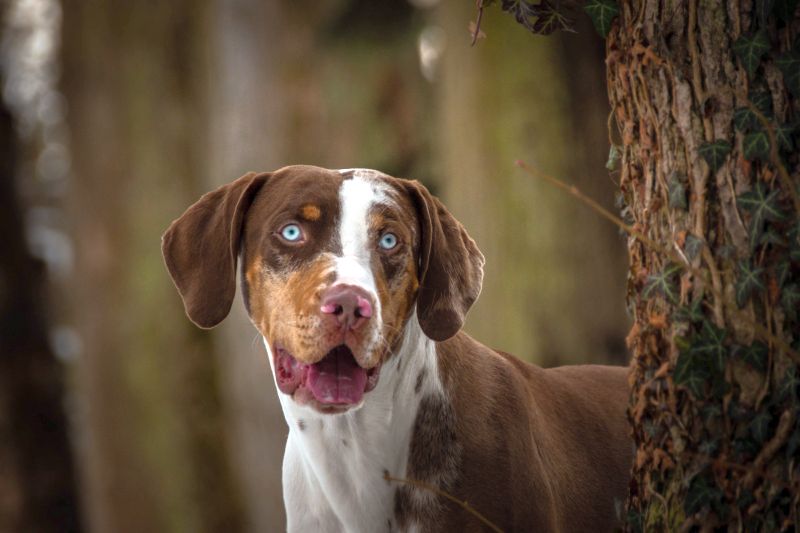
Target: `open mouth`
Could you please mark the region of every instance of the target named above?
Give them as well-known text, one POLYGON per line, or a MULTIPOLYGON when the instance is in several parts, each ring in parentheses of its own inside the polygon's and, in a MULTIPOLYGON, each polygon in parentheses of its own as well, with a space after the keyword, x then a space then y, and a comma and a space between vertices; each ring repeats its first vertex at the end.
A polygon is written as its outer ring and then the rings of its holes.
POLYGON ((282 393, 291 395, 299 403, 316 405, 323 408, 349 407, 360 403, 365 393, 375 388, 378 381, 380 365, 370 369, 364 369, 356 361, 351 350, 345 345, 339 345, 326 354, 323 359, 313 364, 306 364, 297 360, 287 351, 277 346, 275 352, 275 368, 278 387, 282 393))

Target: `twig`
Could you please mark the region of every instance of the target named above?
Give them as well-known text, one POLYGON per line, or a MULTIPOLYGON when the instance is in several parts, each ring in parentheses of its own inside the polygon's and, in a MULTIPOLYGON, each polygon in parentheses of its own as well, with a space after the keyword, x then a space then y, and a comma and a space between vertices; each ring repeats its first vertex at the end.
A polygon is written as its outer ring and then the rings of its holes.
POLYGON ((530 166, 522 160, 517 160, 516 165, 532 175, 545 180, 567 192, 577 198, 599 214, 614 224, 628 234, 639 240, 649 247, 669 255, 669 252, 634 228, 596 202, 596 201, 582 193, 577 187, 569 185, 562 181, 556 178, 543 173, 530 166))
POLYGON ((498 533, 504 533, 501 529, 476 510, 465 500, 460 500, 446 492, 433 485, 417 480, 405 478, 398 478, 391 476, 388 472, 384 472, 384 480, 389 481, 406 484, 428 491, 434 494, 445 498, 455 503, 474 516, 491 529, 498 533))
POLYGON ((483 4, 483 0, 477 0, 476 4, 478 9, 478 12, 474 29, 471 42, 471 46, 475 45, 479 37, 480 33, 480 29, 484 7, 483 4))
POLYGON ((772 163, 776 168, 785 188, 789 191, 793 201, 796 213, 800 213, 800 197, 792 182, 791 178, 786 168, 781 161, 779 156, 775 133, 773 128, 766 116, 752 104, 749 100, 746 100, 748 108, 753 113, 764 128, 768 136, 770 147, 770 159, 772 163))
MULTIPOLYGON (((543 179, 574 196, 602 216, 620 228, 628 234, 637 239, 652 250, 662 254, 679 263, 684 261, 681 255, 668 248, 662 246, 642 234, 600 205, 596 201, 580 192, 577 187, 569 185, 559 179, 541 172, 531 167, 521 160, 517 160, 515 164, 536 178, 543 179)), ((796 362, 800 364, 800 354, 785 341, 775 335, 762 325, 740 311, 736 306, 724 305, 728 303, 724 298, 721 288, 715 287, 712 279, 711 293, 715 299, 723 302, 724 309, 731 315, 750 323, 759 339, 774 344, 796 362)), ((686 263, 686 269, 697 278, 705 280, 704 272, 686 263)), ((719 313, 715 309, 715 314, 719 313)))

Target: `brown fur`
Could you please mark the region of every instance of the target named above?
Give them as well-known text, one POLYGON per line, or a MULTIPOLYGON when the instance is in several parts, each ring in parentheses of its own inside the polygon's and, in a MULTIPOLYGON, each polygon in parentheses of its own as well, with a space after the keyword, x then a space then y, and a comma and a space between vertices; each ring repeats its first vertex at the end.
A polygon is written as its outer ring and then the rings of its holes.
MULTIPOLYGON (((612 530, 615 524, 614 501, 624 499, 632 453, 625 413, 627 398, 626 368, 578 366, 545 370, 485 347, 460 331, 467 311, 480 293, 484 258, 459 222, 420 183, 380 176, 395 203, 378 207, 369 214, 368 231, 373 243, 387 230, 398 236, 398 246, 390 251, 372 250, 372 267, 381 306, 383 344, 373 353, 362 353, 363 329, 348 340, 359 363, 368 369, 390 356, 415 305, 421 330, 436 342, 440 378, 446 393, 426 393, 421 396, 409 449, 406 477, 433 485, 468 503, 505 531, 583 532, 612 530)), ((310 166, 291 166, 272 173, 247 175, 202 197, 170 226, 163 239, 163 255, 190 317, 200 327, 213 327, 226 316, 233 298, 237 256, 241 250, 242 288, 250 317, 263 336, 279 342, 300 361, 314 364, 341 340, 320 317, 321 294, 336 281, 331 267, 341 247, 334 234, 341 209, 338 194, 342 181, 353 176, 310 166), (305 240, 301 243, 285 242, 279 232, 288 222, 301 225, 305 240)), ((405 485, 394 493, 395 523, 402 528, 418 523, 424 531, 483 531, 482 523, 448 500, 405 485)), ((423 382, 433 378, 422 371, 415 377, 414 395, 421 395, 423 382)))

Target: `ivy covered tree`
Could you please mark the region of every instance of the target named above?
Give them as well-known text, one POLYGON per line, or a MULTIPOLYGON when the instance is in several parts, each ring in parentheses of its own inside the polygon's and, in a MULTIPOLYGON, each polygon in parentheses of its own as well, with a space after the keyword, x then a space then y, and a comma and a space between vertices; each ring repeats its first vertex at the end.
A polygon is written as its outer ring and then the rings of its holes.
MULTIPOLYGON (((616 162, 621 216, 628 230, 629 271, 628 300, 634 323, 627 340, 633 355, 629 414, 636 450, 626 514, 627 531, 797 531, 800 521, 800 157, 797 149, 800 132, 800 23, 797 0, 756 0, 751 2, 591 0, 582 5, 606 43, 608 91, 615 133, 611 140, 616 162)), ((502 0, 499 5, 535 34, 570 28, 574 6, 552 1, 502 0)))

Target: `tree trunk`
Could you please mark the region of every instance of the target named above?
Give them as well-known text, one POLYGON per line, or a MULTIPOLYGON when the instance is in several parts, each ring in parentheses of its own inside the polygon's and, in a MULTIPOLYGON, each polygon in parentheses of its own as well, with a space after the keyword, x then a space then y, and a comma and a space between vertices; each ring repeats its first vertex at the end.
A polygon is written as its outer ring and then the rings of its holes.
POLYGON ((542 171, 569 180, 610 208, 614 198, 605 169, 608 107, 603 84, 602 45, 593 34, 588 19, 581 21, 580 33, 532 37, 509 16, 487 9, 481 26, 487 37, 471 49, 466 21, 475 16, 475 3, 454 0, 441 3, 436 21, 445 33, 438 88, 440 159, 434 181, 449 208, 465 225, 487 258, 483 292, 467 319, 466 330, 482 342, 542 365, 606 361, 623 362, 626 358, 624 339, 627 319, 622 298, 625 284, 624 242, 614 227, 598 223, 596 215, 544 182, 534 180, 513 164, 520 158, 542 171))
POLYGON ((10 113, 0 105, 0 225, 3 237, 3 251, 0 255, 0 532, 7 533, 22 531, 36 533, 80 531, 77 493, 64 406, 64 371, 49 347, 45 292, 44 265, 32 257, 28 250, 16 182, 17 143, 10 113))
POLYGON ((186 531, 238 531, 243 527, 237 488, 228 461, 213 348, 210 335, 195 328, 186 318, 162 263, 159 237, 168 224, 205 189, 208 148, 207 97, 210 13, 209 2, 131 2, 112 0, 68 0, 63 3, 63 89, 68 103, 73 179, 70 185, 70 203, 76 247, 76 272, 69 296, 85 349, 78 362, 78 381, 81 398, 80 428, 85 436, 80 446, 85 485, 85 502, 91 528, 96 531, 131 532, 186 531))
POLYGON ((798 47, 794 44, 800 22, 793 12, 786 16, 781 11, 797 2, 638 2, 625 0, 607 38, 608 93, 621 139, 620 189, 624 198, 623 216, 633 229, 628 245, 630 259, 629 304, 636 320, 627 340, 634 354, 630 415, 637 449, 628 508, 629 531, 723 530, 730 531, 776 531, 797 528, 800 499, 798 387, 800 249, 798 241, 798 159, 792 129, 798 116, 798 47), (777 137, 770 150, 769 136, 777 137))

